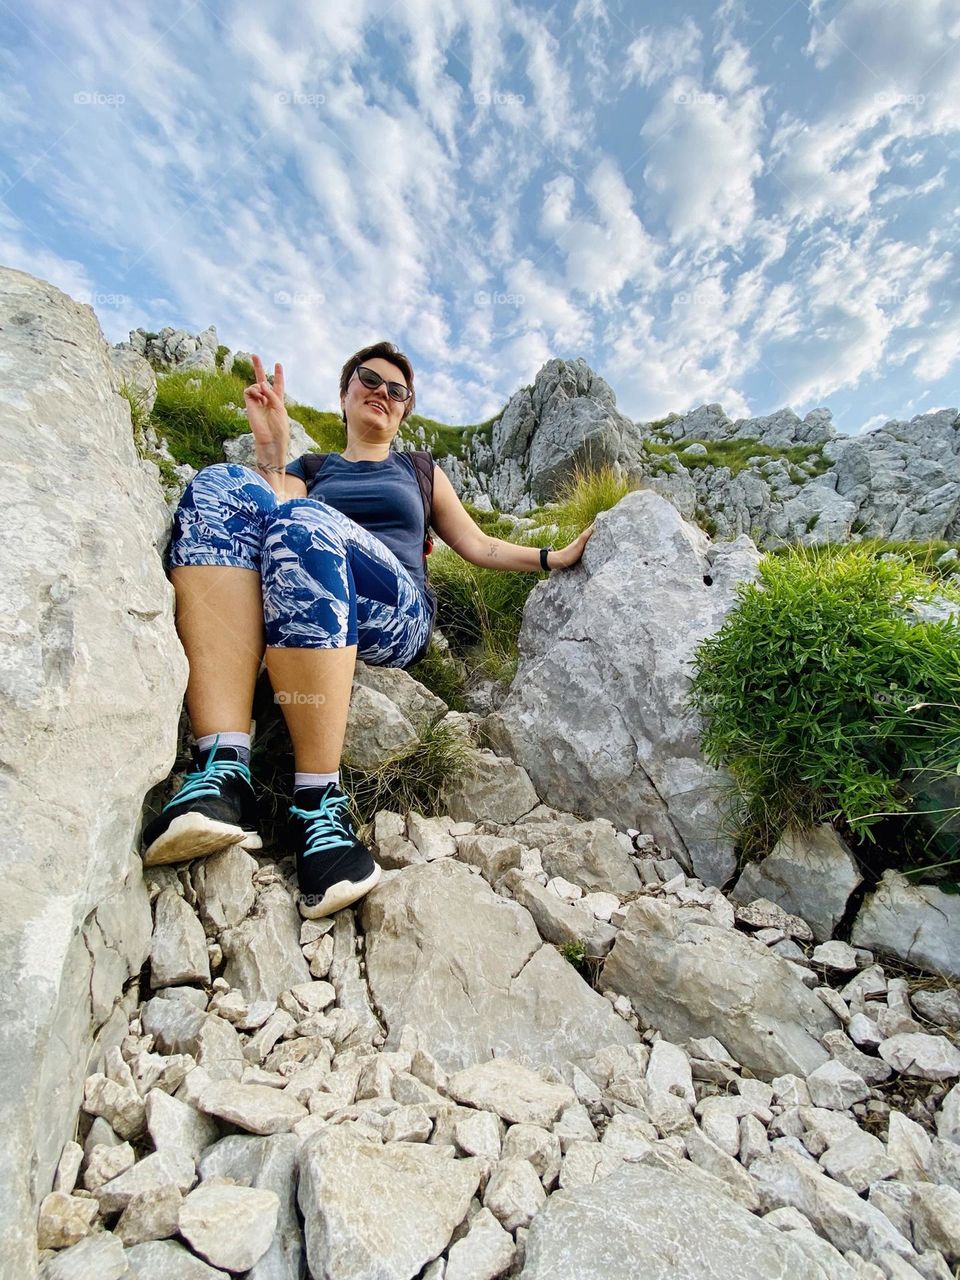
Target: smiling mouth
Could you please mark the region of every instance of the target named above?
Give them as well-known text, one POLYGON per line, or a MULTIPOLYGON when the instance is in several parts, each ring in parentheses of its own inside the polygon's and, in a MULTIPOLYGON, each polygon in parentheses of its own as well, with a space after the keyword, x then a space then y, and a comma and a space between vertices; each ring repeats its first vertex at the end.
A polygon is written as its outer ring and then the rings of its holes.
POLYGON ((367 401, 367 405, 377 410, 386 417, 386 410, 380 402, 367 401))

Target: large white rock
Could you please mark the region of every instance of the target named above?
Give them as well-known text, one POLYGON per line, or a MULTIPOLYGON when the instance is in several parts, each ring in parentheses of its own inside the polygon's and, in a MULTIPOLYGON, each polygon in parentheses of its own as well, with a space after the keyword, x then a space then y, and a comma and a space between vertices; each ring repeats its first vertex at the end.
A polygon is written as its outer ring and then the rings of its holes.
POLYGON ((253 875, 258 865, 255 859, 239 845, 234 845, 225 851, 198 861, 193 868, 193 879, 198 901, 198 909, 204 921, 217 930, 236 925, 247 915, 255 901, 253 875))
POLYGON ((880 1044, 878 1051, 883 1060, 904 1076, 932 1080, 954 1079, 960 1075, 960 1051, 946 1037, 926 1034, 905 1032, 891 1037, 880 1044))
POLYGON ((605 1044, 637 1044, 639 1037, 551 946, 543 944, 529 913, 516 903, 497 896, 482 879, 456 860, 444 859, 432 863, 409 867, 379 885, 365 898, 362 910, 367 978, 374 1002, 388 1025, 387 1049, 395 1047, 404 1024, 416 1029, 420 1043, 449 1071, 496 1056, 526 1057, 535 1066, 585 1059, 605 1044))
POLYGON ((748 903, 757 898, 765 898, 808 922, 818 942, 830 939, 843 916, 850 896, 862 879, 853 856, 839 835, 829 823, 822 823, 807 831, 792 827, 788 828, 768 855, 760 861, 745 867, 730 895, 735 902, 748 903))
POLYGON ((843 1253, 853 1250, 869 1261, 877 1261, 889 1252, 916 1265, 916 1254, 910 1243, 878 1209, 864 1201, 856 1192, 825 1175, 814 1162, 792 1150, 781 1149, 754 1160, 750 1168, 750 1175, 758 1186, 765 1211, 791 1205, 805 1215, 816 1231, 843 1253))
POLYGON ((851 938, 854 945, 892 954, 916 966, 954 977, 960 977, 960 897, 946 894, 931 885, 915 885, 897 871, 889 870, 883 876, 877 889, 867 897, 853 924, 851 938))
POLYGON ((227 1136, 206 1152, 199 1165, 200 1179, 229 1178, 240 1184, 274 1192, 280 1200, 276 1228, 268 1249, 248 1273, 247 1280, 299 1280, 302 1269, 302 1237, 296 1209, 297 1160, 301 1141, 293 1132, 262 1137, 240 1134, 227 1136))
POLYGON ((443 1273, 443 1280, 492 1280, 508 1271, 516 1253, 516 1248, 509 1232, 505 1230, 487 1208, 481 1208, 472 1219, 467 1234, 456 1241, 450 1248, 446 1267, 443 1273))
POLYGON ((131 859, 145 793, 172 768, 187 665, 173 622, 173 593, 160 558, 171 520, 154 469, 138 461, 127 402, 117 394, 118 379, 95 315, 45 280, 0 267, 0 523, 0 758, 10 763, 0 795, 3 832, 0 967, 9 976, 0 999, 0 1072, 6 1082, 0 1100, 0 1187, 0 1251, 11 1274, 29 1276, 36 1263, 34 1228, 38 1201, 49 1191, 62 1146, 71 1136, 95 1037, 111 1016, 124 983, 139 972, 149 950, 149 907, 138 859, 131 859))
POLYGON ((440 1147, 419 1143, 382 1143, 362 1140, 346 1124, 328 1127, 306 1141, 301 1153, 298 1198, 303 1217, 308 1262, 312 1274, 332 1280, 412 1280, 424 1265, 446 1248, 455 1227, 462 1221, 481 1177, 481 1162, 473 1157, 451 1160, 440 1147))
POLYGON ((203 927, 191 907, 171 886, 161 891, 155 903, 155 918, 150 957, 152 985, 156 988, 186 983, 210 981, 209 961, 203 927))
POLYGON ((126 1260, 136 1280, 230 1280, 229 1273, 211 1266, 197 1257, 182 1245, 170 1240, 146 1242, 126 1249, 126 1260))
POLYGON ((307 1109, 286 1091, 256 1084, 244 1084, 227 1079, 206 1082, 201 1089, 197 1104, 204 1113, 227 1121, 249 1132, 261 1135, 288 1132, 308 1114, 307 1109))
POLYGON ((818 1038, 838 1025, 836 1018, 796 975, 793 967, 760 943, 735 930, 721 929, 686 919, 684 912, 654 898, 635 901, 602 970, 602 985, 629 997, 639 1018, 675 1042, 714 1035, 743 1064, 759 1075, 808 1074, 829 1058, 818 1038))
POLYGON ((718 1180, 684 1162, 670 1169, 639 1164, 623 1166, 597 1184, 582 1185, 552 1196, 533 1220, 527 1240, 522 1280, 555 1280, 559 1277, 594 1280, 692 1280, 709 1275, 712 1280, 768 1280, 774 1276, 789 1276, 791 1280, 831 1280, 830 1274, 817 1265, 785 1234, 768 1225, 728 1196, 718 1180))
POLYGON ((524 766, 545 802, 557 808, 609 818, 621 828, 640 827, 706 882, 723 884, 734 871, 733 847, 721 819, 723 776, 705 762, 700 750, 698 717, 685 706, 693 652, 699 642, 718 630, 734 602, 737 583, 755 578, 760 554, 747 536, 715 545, 660 495, 647 489, 628 493, 614 508, 599 515, 579 566, 538 583, 526 601, 519 645, 520 663, 507 700, 482 723, 490 742, 524 766))
POLYGON ((492 1112, 510 1123, 525 1123, 548 1127, 558 1119, 562 1111, 576 1102, 574 1091, 567 1086, 549 1082, 530 1069, 506 1058, 496 1058, 467 1067, 451 1076, 447 1084, 447 1093, 460 1103, 492 1112))
POLYGON ((220 939, 226 961, 223 976, 228 983, 242 992, 251 1007, 272 1007, 282 992, 296 985, 310 981, 310 972, 299 946, 300 917, 293 899, 281 885, 272 884, 260 894, 253 913, 237 925, 223 930, 220 939))
POLYGON ((267 1250, 273 1238, 279 1207, 279 1198, 273 1191, 229 1184, 204 1183, 187 1195, 180 1210, 179 1231, 196 1252, 212 1264, 233 1272, 246 1271, 257 1263, 267 1250))

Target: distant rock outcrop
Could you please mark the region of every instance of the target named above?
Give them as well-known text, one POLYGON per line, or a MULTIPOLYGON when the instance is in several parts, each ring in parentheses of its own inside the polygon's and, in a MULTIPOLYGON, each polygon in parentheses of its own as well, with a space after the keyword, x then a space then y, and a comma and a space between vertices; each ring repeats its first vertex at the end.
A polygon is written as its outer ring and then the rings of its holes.
POLYGON ((156 367, 167 370, 195 370, 214 371, 217 367, 216 355, 218 347, 217 329, 213 324, 197 335, 191 335, 187 331, 167 326, 158 333, 151 333, 140 328, 131 331, 128 342, 117 344, 117 349, 134 351, 156 367))

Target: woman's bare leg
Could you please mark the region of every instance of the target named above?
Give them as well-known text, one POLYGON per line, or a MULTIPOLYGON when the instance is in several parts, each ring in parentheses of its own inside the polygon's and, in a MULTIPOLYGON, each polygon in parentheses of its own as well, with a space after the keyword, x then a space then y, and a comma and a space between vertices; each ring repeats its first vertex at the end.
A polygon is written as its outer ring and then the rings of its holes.
POLYGON ((194 737, 222 731, 250 732, 254 691, 264 651, 264 625, 260 575, 256 571, 232 566, 205 565, 173 567, 169 573, 176 592, 176 626, 190 665, 186 702, 194 737))
POLYGON ((339 648, 304 648, 270 647, 266 648, 266 663, 276 700, 281 706, 294 748, 295 764, 297 772, 332 773, 339 769, 358 645, 339 648))

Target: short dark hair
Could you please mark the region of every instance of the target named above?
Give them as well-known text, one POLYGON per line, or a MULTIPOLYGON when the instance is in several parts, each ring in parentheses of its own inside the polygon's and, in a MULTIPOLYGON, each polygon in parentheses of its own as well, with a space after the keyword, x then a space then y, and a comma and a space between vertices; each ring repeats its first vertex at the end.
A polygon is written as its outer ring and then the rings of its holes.
MULTIPOLYGON (((412 394, 405 404, 401 421, 401 425, 413 410, 416 400, 413 369, 408 357, 389 341, 380 341, 356 352, 347 360, 342 369, 340 377, 340 393, 345 396, 349 381, 358 366, 374 358, 382 358, 396 365, 402 372, 412 394)), ((343 412, 344 423, 347 417, 343 412)))

